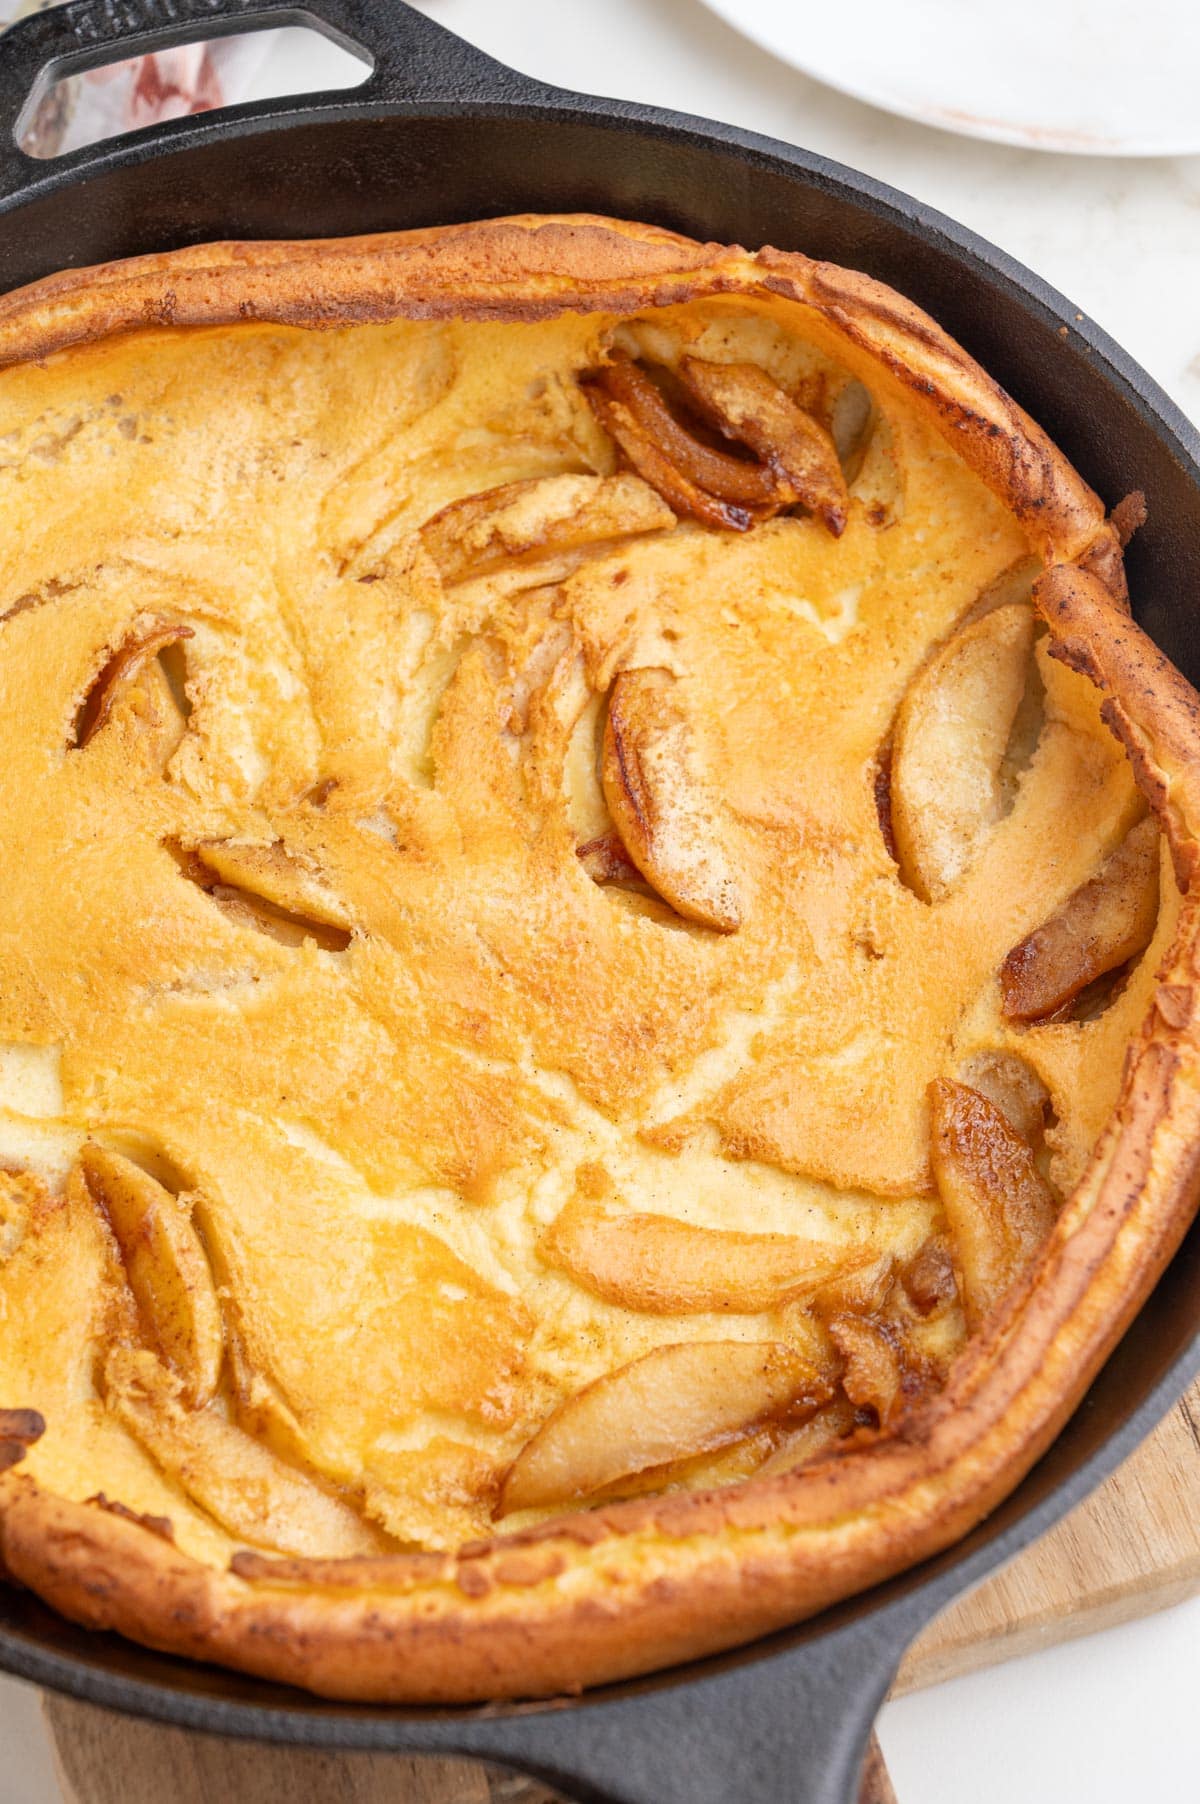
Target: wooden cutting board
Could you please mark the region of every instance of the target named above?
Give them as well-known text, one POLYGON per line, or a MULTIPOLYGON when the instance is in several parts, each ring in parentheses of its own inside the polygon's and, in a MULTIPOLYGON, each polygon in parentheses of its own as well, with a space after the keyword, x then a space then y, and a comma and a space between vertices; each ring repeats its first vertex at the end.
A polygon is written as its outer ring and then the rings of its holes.
MULTIPOLYGON (((896 1695, 1167 1607, 1200 1590, 1200 1384, 1096 1495, 997 1576, 941 1616, 914 1646, 898 1673, 896 1695)), ((461 1761, 405 1759, 399 1756, 334 1755, 225 1741, 125 1719, 66 1699, 47 1698, 46 1709, 57 1752, 65 1804, 366 1804, 550 1804, 544 1788, 461 1761)), ((864 1785, 861 1804, 892 1804, 891 1790, 876 1747, 864 1785)))

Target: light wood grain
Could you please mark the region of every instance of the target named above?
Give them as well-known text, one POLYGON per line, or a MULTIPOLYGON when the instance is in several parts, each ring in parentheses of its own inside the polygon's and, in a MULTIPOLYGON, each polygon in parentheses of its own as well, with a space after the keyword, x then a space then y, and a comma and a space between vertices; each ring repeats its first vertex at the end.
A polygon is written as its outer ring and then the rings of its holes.
MULTIPOLYGON (((334 1755, 232 1742, 122 1718, 88 1705, 61 1698, 46 1701, 64 1804, 558 1804, 559 1796, 535 1782, 465 1761, 350 1754, 334 1755)), ((872 1734, 862 1778, 858 1804, 897 1804, 877 1738, 872 1734)))
POLYGON ((1096 1494, 994 1578, 940 1616, 913 1647, 900 1670, 894 1691, 896 1695, 1169 1607, 1200 1590, 1200 1389, 1198 1385, 1096 1494))
MULTIPOLYGON (((900 1693, 1168 1606, 1200 1590, 1200 1385, 1104 1487, 1033 1548, 934 1623, 904 1661, 895 1690, 900 1693)), ((56 1697, 46 1703, 66 1804, 554 1804, 544 1787, 467 1762, 363 1754, 337 1755, 224 1741, 127 1719, 56 1697)), ((896 1804, 875 1742, 864 1775, 860 1804, 896 1804)))
POLYGON ((872 1732, 861 1780, 858 1804, 898 1804, 877 1735, 872 1732))
POLYGON ((65 1804, 494 1804, 550 1804, 552 1793, 513 1778, 493 1790, 486 1770, 474 1762, 367 1754, 334 1754, 232 1741, 142 1722, 62 1698, 47 1699, 46 1712, 55 1746, 65 1804))

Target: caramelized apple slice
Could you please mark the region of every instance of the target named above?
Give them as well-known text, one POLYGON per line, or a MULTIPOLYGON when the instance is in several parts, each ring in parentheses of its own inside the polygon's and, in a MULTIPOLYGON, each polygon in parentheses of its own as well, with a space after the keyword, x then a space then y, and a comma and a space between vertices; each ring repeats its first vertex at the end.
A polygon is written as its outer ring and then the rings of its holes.
POLYGON ((723 501, 774 510, 793 498, 782 488, 773 469, 728 454, 696 437, 675 417, 662 393, 648 374, 629 358, 619 354, 592 379, 612 398, 626 408, 669 461, 701 489, 723 501))
POLYGON ((104 1365, 107 1404, 160 1468, 231 1534, 261 1549, 297 1556, 350 1557, 379 1551, 385 1543, 345 1504, 210 1408, 193 1412, 184 1406, 178 1380, 151 1352, 116 1347, 104 1365))
POLYGON ((610 477, 570 474, 519 481, 451 502, 421 527, 421 539, 446 585, 482 573, 506 561, 573 550, 592 544, 672 529, 676 518, 655 489, 632 473, 622 472, 610 477))
POLYGON ((860 1316, 845 1314, 836 1316, 828 1324, 830 1336, 845 1362, 842 1384, 848 1398, 855 1407, 873 1410, 880 1426, 886 1426, 901 1394, 902 1368, 900 1354, 882 1325, 860 1316))
POLYGON ((838 388, 829 410, 829 428, 846 485, 854 482, 862 468, 877 418, 874 402, 869 391, 858 378, 847 377, 838 388))
POLYGON ((177 1373, 188 1407, 203 1407, 215 1394, 223 1357, 223 1331, 220 1311, 207 1258, 185 1204, 132 1161, 91 1141, 80 1149, 79 1165, 87 1190, 106 1215, 115 1236, 144 1331, 164 1360, 177 1373))
POLYGON ((834 438, 757 365, 710 363, 686 356, 681 362, 681 375, 691 395, 727 435, 747 444, 775 475, 781 499, 788 505, 799 503, 818 517, 833 537, 840 536, 846 526, 849 497, 834 438))
POLYGON ((958 1294, 951 1250, 943 1234, 930 1235, 913 1256, 900 1267, 900 1279, 910 1303, 919 1315, 928 1317, 958 1294))
POLYGON ((567 1272, 588 1291, 626 1308, 657 1314, 684 1314, 711 1311, 754 1313, 775 1307, 871 1260, 871 1252, 777 1233, 745 1233, 699 1227, 659 1214, 615 1214, 578 1198, 567 1204, 537 1244, 543 1261, 567 1272))
POLYGON ((849 498, 835 443, 828 432, 789 397, 763 370, 752 364, 711 364, 685 357, 677 376, 691 402, 727 437, 754 452, 757 462, 722 451, 693 432, 676 416, 658 384, 629 357, 619 354, 584 381, 584 391, 601 425, 616 440, 632 465, 675 509, 712 525, 739 530, 798 503, 814 512, 835 536, 844 531, 849 498))
POLYGON ((601 783, 609 810, 628 855, 654 889, 682 915, 725 933, 739 928, 743 917, 743 901, 719 806, 706 793, 696 770, 691 729, 678 700, 675 679, 667 670, 650 668, 622 671, 613 685, 602 750, 601 783))
POLYGON ((673 462, 629 407, 614 398, 595 382, 584 383, 583 391, 601 427, 613 438, 640 476, 656 490, 676 515, 687 515, 713 527, 745 532, 755 523, 756 511, 744 504, 727 501, 709 492, 686 470, 673 462))
POLYGON ((30 1447, 45 1433, 45 1420, 38 1412, 27 1408, 0 1408, 0 1474, 21 1462, 30 1447))
POLYGON ((1129 832, 1120 846, 1104 862, 1095 876, 1075 890, 1050 918, 1007 953, 1000 976, 1004 1015, 1010 1019, 1029 1022, 1044 1019, 1075 999, 1086 986, 1142 953, 1154 935, 1159 904, 1159 829, 1154 816, 1147 816, 1129 832))
POLYGON ((850 1266, 820 1288, 812 1300, 811 1309, 817 1320, 827 1325, 836 1315, 873 1313, 884 1310, 894 1285, 895 1263, 891 1254, 880 1255, 866 1250, 863 1263, 850 1266))
POLYGON ((165 647, 157 656, 147 661, 124 688, 139 735, 144 756, 161 774, 179 747, 187 731, 191 710, 185 687, 186 668, 174 654, 179 652, 179 643, 165 647))
POLYGON ((353 924, 342 900, 278 840, 265 845, 227 839, 199 841, 192 848, 195 857, 224 884, 246 890, 279 908, 331 927, 349 930, 353 924))
POLYGON ((229 839, 200 841, 178 856, 185 875, 201 885, 226 912, 293 947, 310 938, 326 950, 345 950, 352 936, 353 922, 341 899, 279 841, 263 845, 229 839))
POLYGON ((629 858, 619 835, 614 831, 609 831, 577 847, 576 855, 589 876, 598 885, 627 883, 642 880, 641 873, 629 858))
POLYGON ((809 1412, 828 1398, 828 1388, 805 1360, 790 1347, 776 1343, 722 1341, 669 1344, 593 1382, 559 1407, 517 1457, 504 1482, 498 1514, 557 1505, 588 1496, 633 1475, 732 1443, 763 1423, 809 1412))
POLYGON ((1036 626, 1031 607, 1015 602, 995 609, 961 629, 915 678, 897 715, 891 769, 891 819, 901 876, 921 900, 940 901, 965 873, 989 828, 1000 818, 1003 804, 1001 770, 1012 727, 1024 691, 1036 626))
POLYGON ((133 683, 149 662, 170 646, 193 637, 192 629, 184 624, 163 619, 153 619, 135 627, 109 659, 90 686, 79 708, 75 721, 74 744, 79 749, 85 748, 107 722, 120 694, 133 683))
POLYGON ((936 1183, 947 1214, 968 1328, 975 1331, 1035 1254, 1051 1229, 1057 1213, 1054 1194, 1036 1166, 1032 1149, 993 1102, 969 1087, 943 1078, 929 1086, 932 1121, 931 1157, 936 1183))
POLYGON ((961 1082, 980 1093, 998 1108, 1018 1134, 1035 1150, 1043 1143, 1050 1094, 1036 1070, 1020 1055, 1004 1048, 983 1048, 966 1058, 960 1066, 958 1075, 961 1082))
POLYGON ((801 1427, 785 1429, 778 1437, 778 1444, 768 1457, 757 1469, 757 1476, 765 1477, 793 1471, 813 1462, 835 1449, 840 1441, 855 1431, 853 1408, 844 1396, 839 1395, 820 1409, 801 1427))

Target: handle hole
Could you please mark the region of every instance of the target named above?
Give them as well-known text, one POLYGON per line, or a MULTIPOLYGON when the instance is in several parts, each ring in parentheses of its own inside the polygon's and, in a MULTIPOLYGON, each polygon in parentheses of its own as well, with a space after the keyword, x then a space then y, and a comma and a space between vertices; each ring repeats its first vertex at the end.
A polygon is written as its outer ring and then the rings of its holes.
POLYGON ((241 103, 360 87, 371 75, 373 66, 370 57, 306 24, 248 31, 234 37, 208 38, 61 75, 38 86, 18 125, 17 138, 24 153, 48 161, 83 147, 150 126, 161 119, 222 110, 241 103))

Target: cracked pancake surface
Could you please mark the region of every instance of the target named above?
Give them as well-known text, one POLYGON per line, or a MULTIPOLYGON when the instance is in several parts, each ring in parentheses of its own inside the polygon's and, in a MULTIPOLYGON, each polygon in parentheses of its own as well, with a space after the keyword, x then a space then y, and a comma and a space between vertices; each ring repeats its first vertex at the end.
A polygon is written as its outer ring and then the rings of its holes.
POLYGON ((800 258, 727 252, 605 222, 522 222, 321 247, 218 247, 62 279, 0 304, 0 725, 7 780, 0 792, 0 1456, 0 1564, 82 1620, 345 1695, 452 1698, 565 1688, 747 1638, 945 1543, 1016 1482, 1159 1267, 1190 1206, 1187 951, 1192 694, 1172 672, 1146 708, 1132 680, 1148 655, 1126 613, 1118 542, 1098 502, 1006 397, 896 296, 800 258), (1153 1219, 1106 1230, 1100 1194, 1128 1126, 1126 1201, 1153 1219), (170 287, 173 325, 153 325, 143 295, 170 287), (1107 684, 1129 730, 1115 737, 1100 715, 1107 684))

